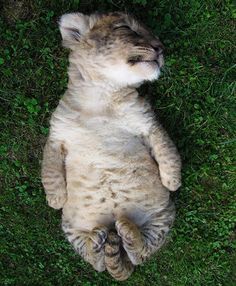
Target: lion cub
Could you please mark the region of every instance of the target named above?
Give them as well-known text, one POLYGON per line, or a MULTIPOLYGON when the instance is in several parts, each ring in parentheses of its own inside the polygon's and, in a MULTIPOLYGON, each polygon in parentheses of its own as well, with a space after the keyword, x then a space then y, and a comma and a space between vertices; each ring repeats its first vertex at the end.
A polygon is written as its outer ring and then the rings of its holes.
POLYGON ((154 120, 154 115, 149 105, 144 99, 139 97, 136 88, 145 81, 158 79, 163 62, 163 47, 158 38, 129 15, 118 13, 84 15, 80 13, 62 15, 59 23, 64 46, 70 49, 68 74, 69 78, 68 88, 52 116, 49 136, 44 151, 42 167, 42 180, 48 204, 55 209, 63 208, 62 221, 62 228, 67 238, 77 252, 98 271, 108 270, 115 279, 124 281, 131 273, 134 265, 140 264, 162 245, 174 219, 174 206, 169 197, 169 191, 176 191, 181 186, 181 166, 180 157, 174 145, 161 125, 154 120))

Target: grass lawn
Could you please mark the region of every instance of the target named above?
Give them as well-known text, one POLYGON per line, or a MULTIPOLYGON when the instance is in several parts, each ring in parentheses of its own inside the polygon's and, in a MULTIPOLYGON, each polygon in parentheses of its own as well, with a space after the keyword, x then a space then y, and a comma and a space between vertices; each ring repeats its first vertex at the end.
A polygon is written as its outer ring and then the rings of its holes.
POLYGON ((0 285, 63 285, 74 286, 111 285, 200 286, 236 286, 235 224, 236 220, 236 140, 235 55, 236 32, 235 27, 236 10, 228 0, 180 0, 84 1, 38 1, 24 0, 23 6, 16 9, 5 1, 0 12, 0 182, 0 285), (64 13, 77 10, 87 13, 97 10, 107 11, 118 10, 131 12, 156 32, 166 47, 166 64, 160 80, 141 88, 141 93, 147 95, 161 121, 178 147, 183 160, 183 185, 178 193, 174 196, 177 207, 177 218, 168 244, 148 262, 136 268, 135 273, 126 282, 116 282, 106 273, 97 273, 75 254, 65 239, 60 228, 60 211, 55 211, 46 205, 44 193, 40 180, 40 167, 42 156, 42 151, 48 131, 48 124, 51 113, 56 106, 67 85, 67 51, 61 47, 61 41, 57 23, 58 17, 64 13))

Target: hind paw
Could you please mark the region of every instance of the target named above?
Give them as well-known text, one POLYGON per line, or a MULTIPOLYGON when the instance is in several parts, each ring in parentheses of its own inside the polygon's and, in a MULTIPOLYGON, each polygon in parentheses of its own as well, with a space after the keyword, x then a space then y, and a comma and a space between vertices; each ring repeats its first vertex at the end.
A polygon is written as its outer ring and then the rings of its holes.
POLYGON ((90 234, 90 237, 93 242, 93 249, 95 252, 99 252, 104 245, 107 238, 108 230, 105 226, 101 226, 94 228, 90 234))
POLYGON ((117 220, 115 225, 118 235, 122 238, 123 244, 126 244, 130 246, 134 244, 141 243, 140 239, 141 237, 140 232, 138 228, 135 224, 131 222, 127 219, 126 218, 122 218, 118 220, 117 220))

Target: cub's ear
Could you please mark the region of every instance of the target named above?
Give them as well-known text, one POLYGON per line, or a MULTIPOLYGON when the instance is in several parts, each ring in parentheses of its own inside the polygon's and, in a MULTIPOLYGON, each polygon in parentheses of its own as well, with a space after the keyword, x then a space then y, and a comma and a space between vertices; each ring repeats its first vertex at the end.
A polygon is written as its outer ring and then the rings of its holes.
POLYGON ((89 19, 90 17, 81 13, 72 13, 68 14, 64 14, 60 19, 59 22, 59 26, 63 41, 63 46, 73 49, 73 48, 83 35, 87 33, 90 29, 90 23, 89 19))

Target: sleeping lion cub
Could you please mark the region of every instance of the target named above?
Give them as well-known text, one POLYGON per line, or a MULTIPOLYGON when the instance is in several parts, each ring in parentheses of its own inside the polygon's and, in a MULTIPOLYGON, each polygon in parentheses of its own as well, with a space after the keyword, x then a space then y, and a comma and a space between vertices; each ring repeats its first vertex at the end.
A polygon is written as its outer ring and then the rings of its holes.
POLYGON ((136 88, 145 81, 158 79, 163 62, 163 48, 158 38, 129 15, 118 13, 84 15, 80 13, 64 14, 59 21, 64 46, 71 50, 69 58, 69 79, 68 88, 52 116, 49 136, 44 151, 42 170, 42 180, 48 204, 55 209, 63 209, 62 228, 67 238, 77 252, 98 271, 108 270, 116 280, 124 280, 132 273, 134 265, 140 264, 161 247, 173 222, 175 213, 174 206, 169 197, 169 191, 176 191, 181 186, 181 166, 180 157, 174 145, 161 125, 154 120, 154 115, 149 105, 144 99, 139 97, 136 88))

